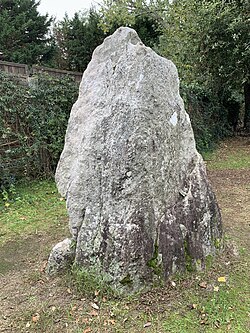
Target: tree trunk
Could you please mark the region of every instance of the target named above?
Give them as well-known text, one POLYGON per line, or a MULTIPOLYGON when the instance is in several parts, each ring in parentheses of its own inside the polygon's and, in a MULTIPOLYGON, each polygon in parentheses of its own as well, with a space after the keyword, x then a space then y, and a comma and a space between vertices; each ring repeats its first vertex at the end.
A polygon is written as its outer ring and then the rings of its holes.
POLYGON ((247 81, 244 86, 244 90, 245 106, 244 124, 244 127, 249 134, 250 132, 250 81, 247 81))

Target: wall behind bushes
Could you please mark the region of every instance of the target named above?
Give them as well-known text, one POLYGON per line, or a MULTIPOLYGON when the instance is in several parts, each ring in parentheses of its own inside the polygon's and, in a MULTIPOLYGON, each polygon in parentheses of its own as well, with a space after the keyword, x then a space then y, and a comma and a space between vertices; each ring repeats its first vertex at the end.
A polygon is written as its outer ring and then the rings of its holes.
POLYGON ((19 80, 0 71, 0 179, 1 183, 8 182, 12 179, 27 178, 50 177, 54 172, 61 152, 63 147, 65 133, 68 119, 72 105, 76 101, 78 93, 78 85, 71 79, 67 77, 61 78, 54 78, 44 74, 38 75, 31 86, 24 84, 19 80))

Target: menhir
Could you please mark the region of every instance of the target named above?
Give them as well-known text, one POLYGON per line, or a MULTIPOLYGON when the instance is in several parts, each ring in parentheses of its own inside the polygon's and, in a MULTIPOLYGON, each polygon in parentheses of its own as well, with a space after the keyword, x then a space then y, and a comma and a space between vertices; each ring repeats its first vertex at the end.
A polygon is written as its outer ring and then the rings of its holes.
POLYGON ((111 285, 123 289, 137 290, 156 278, 166 280, 169 275, 177 271, 184 271, 190 267, 200 269, 204 267, 207 256, 214 255, 222 237, 221 217, 215 197, 208 181, 203 161, 197 151, 189 117, 184 108, 183 102, 179 94, 179 82, 176 68, 172 62, 159 56, 151 49, 143 45, 136 32, 129 28, 119 28, 113 35, 109 37, 94 51, 92 59, 83 75, 78 99, 72 109, 67 130, 64 148, 56 172, 56 180, 59 191, 66 199, 72 238, 59 244, 51 253, 47 272, 52 273, 63 268, 70 260, 86 269, 96 270, 97 274, 105 274, 111 285))

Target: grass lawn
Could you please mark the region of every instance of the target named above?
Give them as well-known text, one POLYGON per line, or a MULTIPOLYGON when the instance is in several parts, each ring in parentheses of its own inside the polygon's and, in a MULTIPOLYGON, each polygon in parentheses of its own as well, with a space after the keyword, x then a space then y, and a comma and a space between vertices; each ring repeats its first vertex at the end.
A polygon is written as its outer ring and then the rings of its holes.
POLYGON ((0 244, 2 244, 8 240, 18 238, 25 234, 32 234, 47 230, 54 226, 59 226, 61 222, 67 220, 67 212, 66 212, 64 199, 58 194, 54 181, 33 181, 31 182, 24 182, 15 187, 10 197, 6 196, 0 203, 0 224, 1 228, 0 235, 0 244))
POLYGON ((174 276, 163 286, 156 287, 147 292, 123 298, 116 297, 98 277, 76 270, 62 277, 50 278, 44 272, 47 258, 51 248, 54 244, 68 236, 67 215, 64 201, 57 192, 53 181, 36 181, 16 186, 12 197, 6 197, 0 203, 0 332, 82 333, 93 332, 127 332, 131 333, 150 332, 159 333, 167 332, 171 333, 228 332, 250 332, 250 295, 249 291, 250 281, 249 231, 250 215, 250 140, 246 138, 226 141, 212 154, 206 156, 209 177, 217 196, 222 213, 225 232, 225 249, 209 266, 205 272, 188 273, 184 276, 174 276))

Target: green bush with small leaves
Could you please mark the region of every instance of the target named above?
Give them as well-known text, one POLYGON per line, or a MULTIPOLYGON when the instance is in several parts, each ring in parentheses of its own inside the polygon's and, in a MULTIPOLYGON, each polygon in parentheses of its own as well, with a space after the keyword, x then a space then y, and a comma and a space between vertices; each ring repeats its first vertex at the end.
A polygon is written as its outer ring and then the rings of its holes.
POLYGON ((5 188, 11 185, 16 179, 23 178, 27 178, 50 177, 54 172, 63 146, 67 123, 72 105, 76 101, 78 92, 78 85, 71 78, 65 77, 59 79, 43 74, 31 79, 32 85, 13 76, 0 72, 0 181, 0 186, 5 188))
POLYGON ((228 122, 228 112, 224 107, 221 102, 217 97, 207 90, 198 85, 194 84, 189 84, 189 85, 182 83, 181 85, 180 92, 185 104, 185 108, 188 113, 189 114, 196 141, 196 145, 199 152, 205 152, 214 149, 217 142, 222 139, 231 134, 231 129, 228 122))

